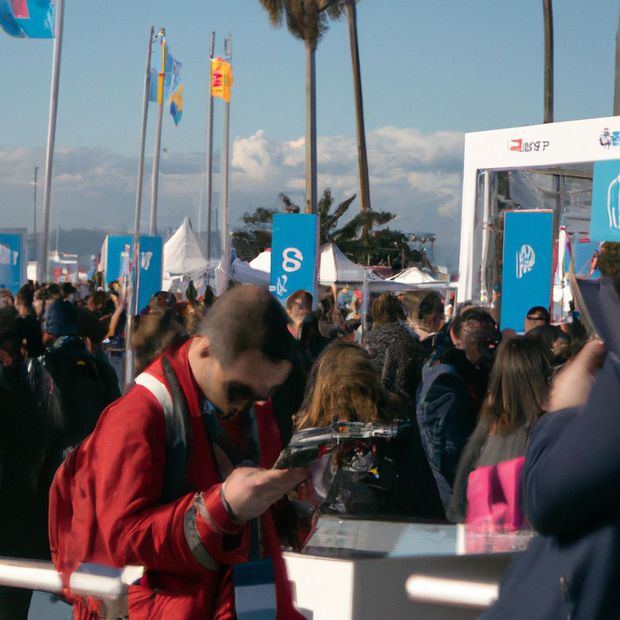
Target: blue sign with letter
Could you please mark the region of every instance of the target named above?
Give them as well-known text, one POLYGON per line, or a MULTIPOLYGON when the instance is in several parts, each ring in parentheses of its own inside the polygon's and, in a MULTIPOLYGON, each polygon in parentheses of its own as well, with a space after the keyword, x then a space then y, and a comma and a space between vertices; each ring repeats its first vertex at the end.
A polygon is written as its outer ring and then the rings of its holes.
POLYGON ((590 240, 595 241, 620 241, 620 160, 594 162, 593 175, 592 196, 590 230, 590 240))
MULTIPOLYGON (((140 236, 140 265, 138 289, 138 308, 142 309, 147 305, 152 295, 161 290, 162 286, 163 266, 163 242, 161 237, 155 236, 140 236)), ((130 262, 133 257, 133 237, 129 235, 108 235, 107 242, 105 273, 105 285, 129 275, 130 269, 130 262)))
POLYGON ((0 233, 0 286, 9 289, 14 295, 25 281, 24 266, 24 238, 22 234, 18 234, 0 233))
POLYGON ((545 209, 535 211, 509 211, 505 213, 501 303, 501 329, 509 328, 520 332, 524 331, 524 323, 528 310, 535 306, 542 306, 548 309, 550 305, 553 276, 553 212, 545 209))
POLYGON ((273 216, 270 291, 284 304, 289 296, 294 292, 301 289, 310 292, 313 296, 316 304, 317 297, 318 263, 319 258, 318 245, 318 216, 313 214, 277 214, 273 216))

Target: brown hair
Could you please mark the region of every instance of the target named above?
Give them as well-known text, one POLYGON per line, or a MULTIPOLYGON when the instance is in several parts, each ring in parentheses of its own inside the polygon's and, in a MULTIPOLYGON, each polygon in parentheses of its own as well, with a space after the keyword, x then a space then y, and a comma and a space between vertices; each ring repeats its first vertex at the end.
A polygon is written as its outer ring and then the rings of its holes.
POLYGON ((368 353, 356 345, 343 343, 334 343, 326 348, 319 357, 311 370, 304 400, 300 410, 295 418, 296 429, 325 426, 331 424, 333 420, 369 422, 382 420, 391 417, 387 414, 388 396, 373 367, 368 353))
POLYGON ((379 296, 372 304, 372 311, 373 325, 379 325, 391 323, 406 319, 406 317, 403 305, 393 294, 386 293, 379 296))
POLYGON ((287 328, 288 319, 280 303, 266 290, 256 286, 240 285, 230 289, 216 300, 201 323, 197 333, 208 338, 211 352, 224 366, 233 362, 245 351, 258 351, 272 361, 290 360, 292 353, 291 338, 287 328))
POLYGON ((530 428, 544 411, 549 389, 549 382, 551 374, 550 354, 540 340, 523 336, 514 336, 500 345, 490 377, 488 392, 481 409, 481 417, 487 420, 489 429, 498 433, 507 434, 523 427, 530 428))

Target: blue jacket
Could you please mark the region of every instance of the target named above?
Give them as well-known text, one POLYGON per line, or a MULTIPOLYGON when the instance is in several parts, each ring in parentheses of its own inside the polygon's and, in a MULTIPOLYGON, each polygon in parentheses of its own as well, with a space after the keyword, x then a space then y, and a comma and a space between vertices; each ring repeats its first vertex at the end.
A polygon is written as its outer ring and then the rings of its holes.
POLYGON ((527 550, 512 563, 502 582, 499 602, 481 618, 504 620, 527 618, 531 620, 566 618, 585 620, 620 618, 620 361, 612 354, 608 354, 604 366, 598 373, 588 401, 581 410, 567 410, 543 416, 534 428, 528 449, 524 474, 525 509, 530 522, 541 535, 534 539, 527 550))
POLYGON ((475 427, 478 405, 472 397, 467 385, 454 365, 442 363, 432 366, 427 363, 422 370, 422 380, 417 393, 416 417, 426 455, 436 480, 444 508, 448 507, 460 455, 475 427))

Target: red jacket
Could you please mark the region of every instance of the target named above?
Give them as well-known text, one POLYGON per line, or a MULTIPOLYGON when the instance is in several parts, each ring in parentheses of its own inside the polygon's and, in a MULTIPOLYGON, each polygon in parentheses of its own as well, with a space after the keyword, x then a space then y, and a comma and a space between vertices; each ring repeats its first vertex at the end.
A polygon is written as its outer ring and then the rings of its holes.
MULTIPOLYGON (((220 499, 221 480, 214 462, 213 450, 201 419, 201 392, 192 375, 188 361, 189 341, 168 353, 188 404, 192 426, 191 453, 186 478, 191 492, 170 503, 162 504, 162 482, 166 457, 166 430, 162 407, 150 391, 138 384, 104 412, 92 434, 67 460, 55 478, 50 494, 50 538, 53 558, 59 570, 70 571, 79 563, 88 562, 116 566, 143 565, 147 572, 139 585, 130 587, 128 601, 131 620, 214 618, 220 620, 235 618, 231 565, 247 561, 249 550, 249 526, 240 527, 230 519, 220 499)), ((273 559, 279 620, 303 618, 294 608, 280 547, 270 512, 262 516, 264 555, 273 559)), ((261 448, 261 466, 270 467, 280 450, 277 428, 269 407, 258 411, 258 429, 261 448)), ((96 602, 77 600, 74 604, 74 618, 83 620, 96 618, 96 602)), ((162 361, 158 360, 146 371, 163 380, 162 361)))

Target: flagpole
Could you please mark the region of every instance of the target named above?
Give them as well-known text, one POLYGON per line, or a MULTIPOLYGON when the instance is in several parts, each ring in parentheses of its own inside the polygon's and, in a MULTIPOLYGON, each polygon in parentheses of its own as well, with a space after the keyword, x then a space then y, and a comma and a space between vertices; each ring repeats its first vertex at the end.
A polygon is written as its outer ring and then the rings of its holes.
POLYGON ((56 127, 59 89, 59 85, 64 19, 64 0, 56 0, 55 13, 55 33, 53 54, 48 131, 45 166, 44 195, 44 216, 42 246, 42 251, 38 261, 38 270, 37 278, 40 283, 47 281, 48 277, 49 259, 50 206, 51 202, 51 188, 56 127))
POLYGON ((157 234, 157 215, 158 185, 159 165, 161 146, 161 139, 163 115, 164 95, 165 86, 164 82, 165 78, 165 62, 166 50, 165 29, 162 28, 161 51, 162 58, 161 71, 158 76, 158 109, 157 126, 152 175, 152 183, 151 206, 149 233, 152 237, 157 234))
MULTIPOLYGON (((230 103, 228 100, 225 104, 223 132, 222 155, 222 191, 220 201, 221 208, 223 216, 222 221, 223 246, 222 257, 223 279, 224 279, 223 290, 227 290, 230 276, 231 240, 229 233, 229 145, 230 119, 230 103)), ((225 40, 225 56, 228 63, 232 58, 232 39, 230 33, 225 40)))
POLYGON ((140 235, 141 212, 145 149, 149 100, 150 102, 151 78, 150 73, 154 32, 155 27, 151 26, 147 51, 143 101, 142 122, 137 181, 133 243, 133 259, 130 270, 130 285, 127 297, 125 337, 125 385, 128 386, 133 380, 135 363, 131 343, 131 337, 133 329, 133 317, 139 313, 139 305, 140 235))
POLYGON ((215 36, 215 32, 211 32, 209 59, 209 88, 207 118, 206 154, 205 169, 205 173, 206 183, 201 184, 200 207, 198 221, 198 232, 202 233, 203 201, 205 192, 207 196, 207 261, 211 260, 211 237, 212 215, 212 168, 213 146, 213 131, 214 105, 212 93, 212 61, 214 57, 215 36))

